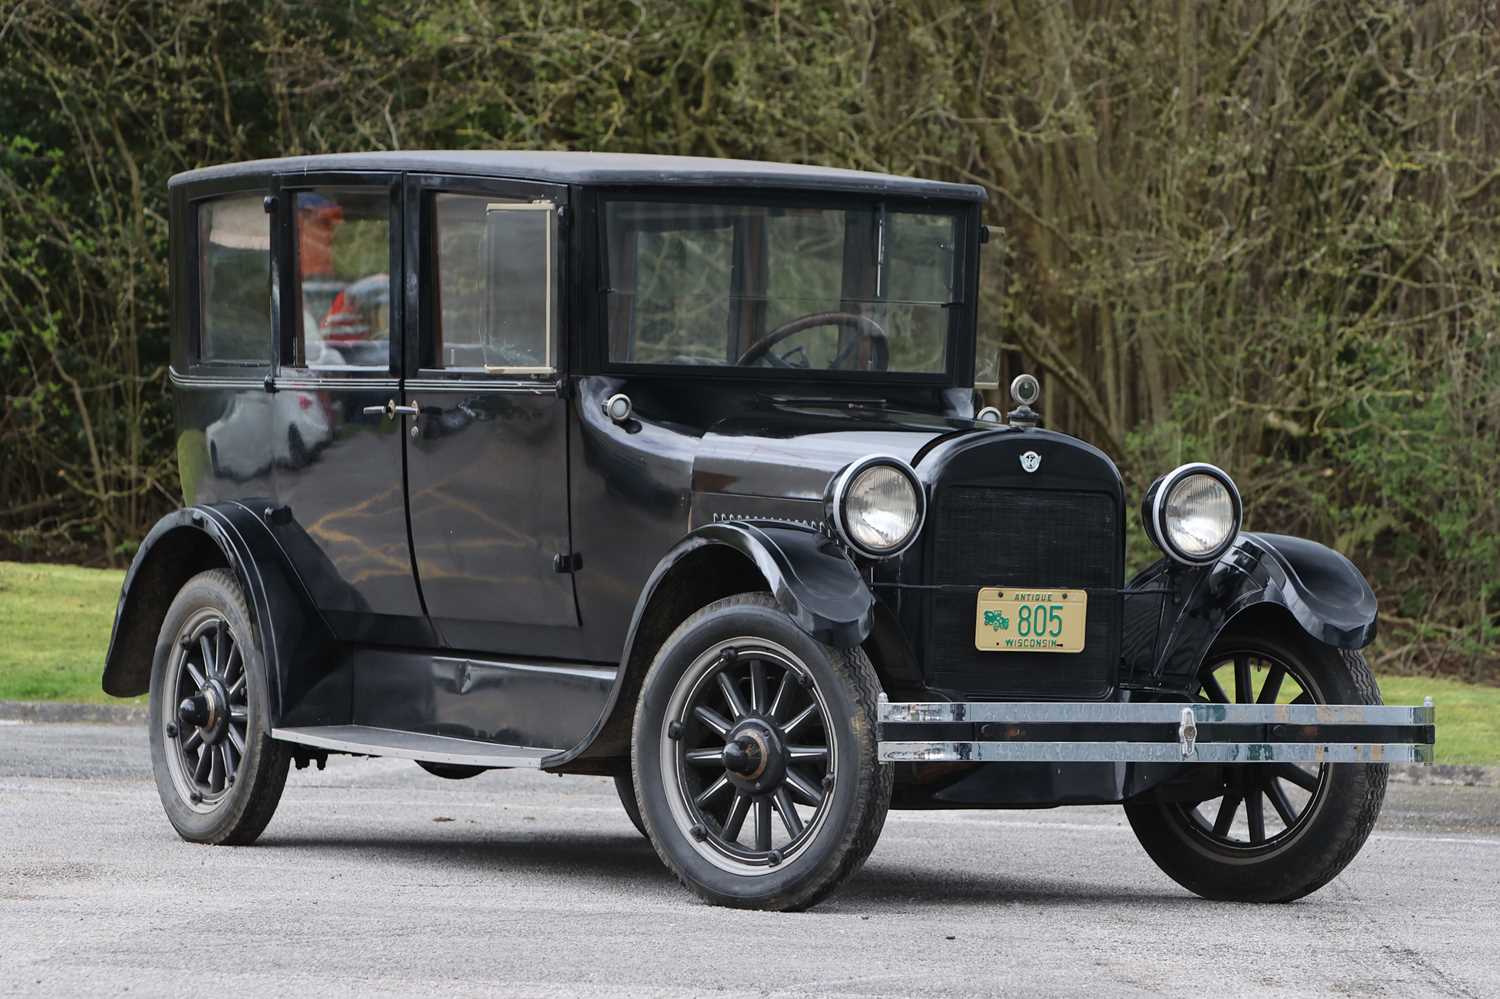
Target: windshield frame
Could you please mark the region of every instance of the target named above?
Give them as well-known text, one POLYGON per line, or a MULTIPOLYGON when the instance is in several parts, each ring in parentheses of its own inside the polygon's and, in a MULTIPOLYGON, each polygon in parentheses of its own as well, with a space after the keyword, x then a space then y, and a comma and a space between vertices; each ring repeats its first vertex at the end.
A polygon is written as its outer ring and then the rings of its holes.
POLYGON ((973 383, 975 323, 978 289, 978 261, 979 203, 954 199, 893 197, 874 192, 869 194, 822 191, 736 189, 688 186, 670 187, 611 187, 594 189, 582 213, 593 243, 586 265, 592 272, 594 293, 586 296, 591 326, 598 334, 588 338, 584 367, 590 370, 633 377, 647 376, 818 383, 922 385, 946 387, 973 383), (858 209, 952 215, 955 223, 955 288, 961 299, 944 307, 948 318, 945 367, 941 372, 917 372, 811 369, 756 366, 641 363, 611 359, 609 352, 609 275, 607 209, 611 203, 647 201, 680 204, 827 209, 841 211, 858 209))

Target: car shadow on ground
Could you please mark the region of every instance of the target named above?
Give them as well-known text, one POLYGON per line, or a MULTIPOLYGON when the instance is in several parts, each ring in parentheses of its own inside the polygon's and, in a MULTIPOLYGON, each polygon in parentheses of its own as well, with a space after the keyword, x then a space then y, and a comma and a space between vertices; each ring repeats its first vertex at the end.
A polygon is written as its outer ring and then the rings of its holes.
MULTIPOLYGON (((413 870, 426 870, 439 863, 446 870, 487 877, 498 877, 510 872, 555 876, 563 880, 626 881, 636 885, 659 875, 665 885, 673 880, 648 842, 636 833, 583 833, 538 829, 534 836, 505 831, 481 830, 469 825, 449 835, 433 835, 423 831, 401 836, 382 833, 320 836, 264 834, 258 842, 257 849, 281 849, 345 854, 349 860, 380 861, 385 865, 410 865, 413 870)), ((383 873, 392 873, 394 867, 382 866, 383 873)))
MULTIPOLYGON (((460 826, 447 835, 414 830, 408 835, 372 832, 368 835, 264 835, 256 849, 322 851, 366 863, 379 861, 381 877, 403 880, 400 868, 407 867, 412 880, 423 880, 439 864, 447 875, 503 881, 509 874, 553 878, 560 887, 614 887, 636 892, 658 890, 667 899, 682 891, 647 840, 633 833, 560 832, 540 827, 533 835, 460 826)), ((936 908, 1022 904, 1052 907, 1089 906, 1105 903, 1168 905, 1205 903, 1184 893, 1125 885, 1066 880, 1022 872, 994 873, 882 862, 868 865, 817 908, 819 912, 857 914, 936 908)))

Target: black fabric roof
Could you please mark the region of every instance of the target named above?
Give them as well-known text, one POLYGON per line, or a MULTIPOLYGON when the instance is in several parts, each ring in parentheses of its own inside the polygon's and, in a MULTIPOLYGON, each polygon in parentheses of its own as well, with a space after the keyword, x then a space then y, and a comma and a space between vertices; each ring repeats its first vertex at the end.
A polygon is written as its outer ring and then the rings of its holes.
POLYGON ((769 162, 660 155, 579 152, 525 151, 401 151, 300 156, 220 165, 185 172, 171 177, 170 186, 267 174, 356 170, 448 173, 579 185, 664 186, 799 189, 981 201, 987 200, 984 189, 975 185, 948 183, 867 172, 769 162))

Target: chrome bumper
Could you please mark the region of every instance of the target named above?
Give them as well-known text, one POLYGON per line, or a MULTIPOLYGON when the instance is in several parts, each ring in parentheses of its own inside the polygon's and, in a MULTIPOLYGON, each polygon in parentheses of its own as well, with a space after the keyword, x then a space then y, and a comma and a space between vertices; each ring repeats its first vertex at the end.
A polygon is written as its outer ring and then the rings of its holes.
POLYGON ((1195 703, 973 702, 891 703, 882 695, 879 705, 879 758, 881 762, 924 763, 951 762, 1024 762, 1245 763, 1431 763, 1435 737, 1434 708, 1430 698, 1421 706, 1246 704, 1195 703))

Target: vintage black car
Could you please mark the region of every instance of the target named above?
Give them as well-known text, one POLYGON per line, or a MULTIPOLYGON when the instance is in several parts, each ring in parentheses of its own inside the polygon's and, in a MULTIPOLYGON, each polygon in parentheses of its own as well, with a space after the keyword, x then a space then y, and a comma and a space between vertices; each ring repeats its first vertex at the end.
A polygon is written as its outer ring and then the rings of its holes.
POLYGON ((1241 499, 1225 471, 1197 462, 1167 472, 1145 493, 1140 513, 1163 558, 1125 583, 1126 490, 1111 458, 1086 442, 1041 428, 1034 377, 1017 377, 1010 414, 983 405, 974 387, 983 190, 972 186, 792 165, 649 156, 523 152, 428 152, 301 157, 194 170, 171 179, 172 379, 185 506, 151 529, 126 576, 102 683, 111 695, 150 694, 150 747, 161 800, 176 831, 192 842, 244 844, 256 840, 274 812, 289 770, 340 753, 406 758, 447 779, 508 767, 613 777, 628 815, 685 885, 710 902, 774 910, 811 906, 856 870, 876 843, 888 809, 1001 808, 1120 802, 1145 849, 1181 885, 1211 899, 1290 900, 1323 886, 1355 855, 1380 811, 1389 762, 1429 758, 1432 707, 1385 707, 1360 650, 1376 633, 1375 597, 1349 560, 1309 540, 1241 531, 1241 499))

